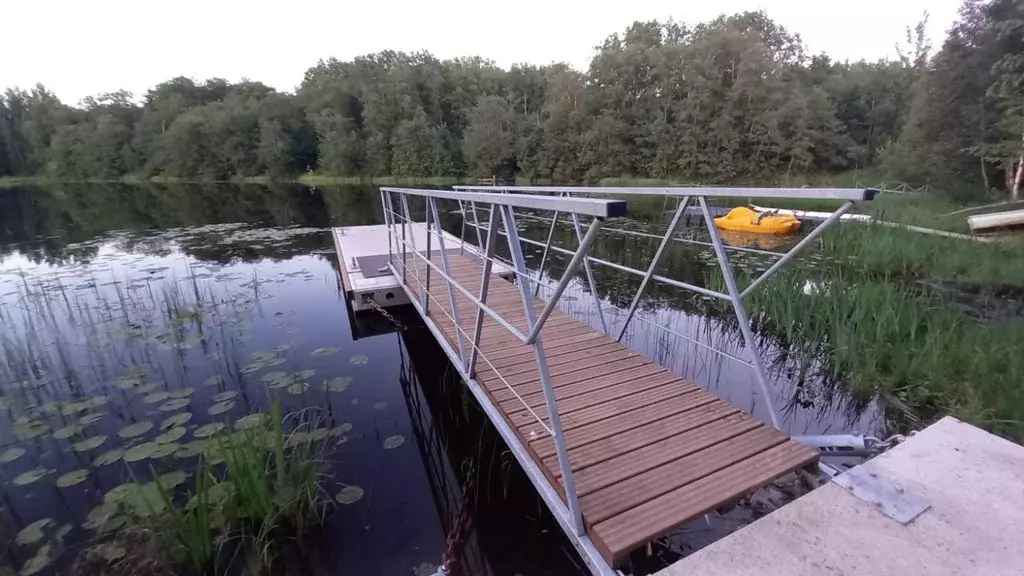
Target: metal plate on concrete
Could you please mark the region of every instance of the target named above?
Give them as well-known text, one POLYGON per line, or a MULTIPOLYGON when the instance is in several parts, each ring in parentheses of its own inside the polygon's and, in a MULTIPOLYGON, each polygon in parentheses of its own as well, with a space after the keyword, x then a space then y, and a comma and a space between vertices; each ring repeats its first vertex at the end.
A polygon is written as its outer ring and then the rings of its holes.
POLYGON ((833 478, 832 481, 842 487, 861 500, 874 505, 877 509, 887 516, 904 525, 910 522, 929 508, 930 504, 920 497, 907 491, 875 473, 866 470, 864 466, 859 466, 851 469, 833 478))
MULTIPOLYGON (((372 278, 390 276, 391 273, 388 267, 389 256, 386 254, 362 256, 354 258, 357 270, 362 274, 363 278, 372 278)), ((448 254, 459 254, 459 249, 447 249, 448 254)), ((432 250, 433 255, 440 255, 440 250, 432 250)), ((476 259, 474 255, 466 255, 471 258, 476 259)), ((415 257, 410 254, 410 258, 415 257)), ((410 264, 410 269, 412 268, 412 264, 410 264)), ((422 249, 420 252, 425 253, 422 249)), ((354 270, 350 269, 350 272, 354 270)))

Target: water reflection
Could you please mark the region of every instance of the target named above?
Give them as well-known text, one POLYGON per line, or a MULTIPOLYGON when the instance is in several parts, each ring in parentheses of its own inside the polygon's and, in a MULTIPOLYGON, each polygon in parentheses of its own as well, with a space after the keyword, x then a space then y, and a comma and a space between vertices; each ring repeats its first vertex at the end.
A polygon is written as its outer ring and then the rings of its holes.
MULTIPOLYGON (((329 226, 380 223, 379 195, 375 186, 329 187, 222 185, 67 185, 0 190, 0 485, 4 506, 0 532, 8 543, 2 562, 16 571, 66 523, 72 528, 59 542, 65 551, 54 569, 61 570, 94 534, 80 525, 108 491, 129 479, 128 471, 148 478, 150 463, 161 473, 193 464, 172 454, 132 462, 99 456, 156 441, 167 418, 187 413, 186 436, 173 441, 183 446, 204 426, 267 410, 271 395, 282 397, 287 411, 314 406, 334 429, 351 426, 332 453, 333 494, 343 484, 363 487, 364 498, 333 513, 309 571, 401 574, 442 557, 446 529, 461 501, 462 487, 471 482, 473 526, 462 561, 472 574, 581 574, 579 562, 532 487, 426 332, 416 330, 355 339, 339 288, 329 226), (52 517, 43 542, 21 546, 12 540, 25 525, 52 517), (81 483, 59 488, 57 478, 76 470, 88 471, 81 483), (126 427, 146 422, 153 425, 135 436, 120 434, 126 427), (406 441, 395 449, 385 449, 386 440, 400 436, 406 441)), ((703 297, 658 285, 649 290, 623 342, 766 420, 753 375, 745 367, 670 333, 667 329, 746 358, 730 309, 703 297)), ((880 417, 873 403, 854 401, 818 360, 789 356, 785 343, 760 331, 758 347, 770 362, 775 395, 791 434, 878 430, 880 417)), ((599 308, 614 334, 641 279, 597 265, 597 302, 580 274, 561 303, 564 310, 599 327, 599 308)), ((658 273, 700 285, 714 280, 716 262, 708 250, 674 243, 658 273)), ((604 234, 595 249, 598 257, 644 270, 658 244, 641 236, 604 234)), ((746 510, 734 524, 684 527, 685 537, 667 543, 673 557, 749 518, 746 510)), ((617 224, 657 235, 666 218, 657 206, 636 222, 617 224)), ((737 254, 736 268, 754 273, 770 263, 763 255, 737 254)), ((548 224, 523 218, 521 235, 543 241, 548 224)), ((545 261, 545 279, 559 277, 568 259, 554 253, 545 261)), ((460 235, 462 216, 451 205, 442 213, 446 229, 460 235)), ((575 231, 564 225, 555 230, 558 245, 575 247, 575 231)), ((700 221, 687 222, 684 234, 703 240, 700 221)), ((528 246, 525 257, 537 267, 541 250, 528 246)))

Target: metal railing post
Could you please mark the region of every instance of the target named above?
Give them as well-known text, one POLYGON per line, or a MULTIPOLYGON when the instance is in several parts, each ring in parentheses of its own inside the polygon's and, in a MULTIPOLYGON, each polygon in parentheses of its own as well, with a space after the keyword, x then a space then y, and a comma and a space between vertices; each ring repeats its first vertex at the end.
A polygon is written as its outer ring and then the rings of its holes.
MULTIPOLYGON (((414 253, 418 253, 418 249, 416 245, 412 219, 408 201, 407 194, 402 194, 401 199, 405 221, 404 224, 408 226, 410 231, 409 238, 409 243, 411 246, 414 253)), ((414 277, 421 291, 423 286, 418 273, 417 268, 414 267, 414 277)), ((403 240, 404 238, 404 227, 403 230, 403 240)))
MULTIPOLYGON (((544 396, 564 489, 570 521, 577 535, 583 535, 585 531, 573 474, 551 380, 541 337, 538 332, 530 341, 533 345, 540 381, 544 396)), ((519 274, 527 274, 521 246, 510 207, 503 205, 500 209, 506 232, 506 236, 515 268, 519 274)), ((528 329, 538 331, 543 321, 534 317, 533 300, 528 285, 521 281, 518 283, 526 317, 528 329)), ((592 224, 589 234, 596 229, 592 224)))
MULTIPOLYGON (((403 285, 408 285, 407 272, 408 265, 407 242, 406 231, 407 223, 404 218, 402 221, 401 237, 402 243, 402 281, 403 285)), ((404 205, 404 194, 400 194, 402 199, 404 205)), ((394 218, 395 212, 391 212, 394 218)))
MULTIPOLYGON (((491 274, 497 234, 497 214, 496 209, 493 204, 490 209, 486 242, 481 280, 480 295, 479 300, 485 304, 491 274)), ((482 307, 478 307, 474 324, 473 342, 467 367, 467 372, 471 377, 475 377, 475 368, 479 353, 479 347, 482 334, 482 327, 484 316, 484 311, 482 307)))
MULTIPOLYGON (((431 267, 427 264, 425 274, 425 289, 423 289, 421 296, 421 302, 424 316, 430 316, 429 307, 430 301, 428 294, 430 289, 431 267)), ((432 235, 430 231, 431 223, 431 212, 430 207, 433 201, 433 198, 427 198, 427 207, 425 216, 426 238, 426 257, 429 261, 431 257, 431 251, 432 235)))
MULTIPOLYGON (((428 198, 428 204, 427 209, 432 212, 437 232, 443 265, 452 311, 452 315, 455 321, 459 356, 461 365, 465 363, 466 359, 464 347, 464 339, 462 334, 461 323, 454 289, 452 285, 450 263, 445 244, 443 229, 440 226, 440 219, 434 198, 428 198)), ((430 232, 429 227, 427 231, 429 237, 430 232)), ((429 261, 430 256, 429 253, 427 256, 429 261)))
MULTIPOLYGON (((592 269, 590 262, 588 258, 583 258, 583 265, 585 274, 590 290, 592 294, 602 328, 602 332, 607 335, 608 331, 607 325, 601 305, 601 301, 597 291, 592 269)), ((577 237, 578 243, 582 244, 583 240, 583 236, 578 215, 572 214, 572 222, 577 237)), ((569 193, 565 193, 565 197, 570 197, 569 193)))
POLYGON ((465 253, 465 242, 466 220, 466 209, 464 204, 462 200, 459 200, 458 202, 460 210, 461 220, 460 243, 460 255, 465 253))
POLYGON ((636 310, 643 294, 653 275, 664 251, 670 241, 689 202, 690 196, 685 196, 679 204, 666 232, 659 245, 635 295, 626 315, 625 321, 619 334, 616 340, 621 341, 636 310))
POLYGON ((777 429, 781 430, 781 421, 768 386, 768 378, 750 326, 750 322, 743 304, 742 297, 737 285, 729 259, 704 197, 698 196, 700 207, 713 244, 717 259, 727 287, 727 291, 744 340, 752 355, 754 371, 767 406, 772 425, 777 429))
MULTIPOLYGON (((553 293, 549 298, 544 308, 538 318, 537 324, 533 326, 531 331, 524 342, 531 345, 537 337, 544 324, 556 305, 559 299, 571 280, 582 261, 586 258, 586 254, 596 239, 603 223, 603 218, 595 218, 569 263, 553 293)), ((517 232, 510 231, 506 228, 507 237, 511 241, 512 236, 515 235, 515 246, 522 252, 517 232)))
POLYGON ((391 194, 381 189, 380 194, 381 206, 384 219, 384 224, 388 233, 388 254, 389 264, 392 264, 392 249, 393 241, 392 234, 393 228, 390 224, 391 220, 386 199, 386 195, 391 194))
POLYGON ((540 263, 537 273, 537 283, 534 292, 534 298, 538 295, 540 287, 540 280, 542 277, 544 268, 551 244, 560 212, 555 211, 549 228, 540 263))
POLYGON ((481 236, 479 224, 477 220, 477 212, 475 202, 469 202, 472 211, 473 217, 473 226, 475 230, 478 242, 478 246, 480 249, 484 249, 483 241, 481 236))
POLYGON ((815 240, 829 227, 840 219, 842 215, 852 208, 856 203, 851 201, 844 204, 819 225, 810 233, 771 266, 742 291, 741 298, 745 298, 760 284, 771 277, 786 264, 795 258, 798 253, 815 240))

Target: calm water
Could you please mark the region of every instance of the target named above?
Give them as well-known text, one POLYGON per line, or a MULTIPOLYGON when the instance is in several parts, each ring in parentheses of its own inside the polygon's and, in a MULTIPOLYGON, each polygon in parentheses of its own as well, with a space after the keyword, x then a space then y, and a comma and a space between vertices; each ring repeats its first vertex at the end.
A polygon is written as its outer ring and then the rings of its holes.
MULTIPOLYGON (((329 437, 330 495, 351 484, 364 489, 361 500, 334 508, 316 550, 295 573, 411 574, 441 560, 448 525, 467 481, 471 484, 472 527, 462 562, 472 574, 575 574, 580 563, 512 457, 458 381, 436 343, 413 316, 399 314, 407 329, 396 333, 380 318, 361 318, 358 331, 351 326, 341 292, 329 227, 380 222, 377 193, 371 186, 316 190, 295 186, 121 186, 71 185, 61 188, 0 190, 0 538, 7 544, 1 564, 17 572, 47 543, 61 553, 47 570, 61 572, 94 534, 84 524, 107 492, 125 482, 195 466, 193 447, 212 429, 267 409, 276 394, 287 412, 310 408, 329 437), (25 526, 46 519, 42 540, 19 544, 14 538, 25 526), (378 336, 364 336, 364 323, 377 324, 378 336)), ((729 311, 717 303, 669 289, 653 289, 623 342, 766 420, 750 371, 658 326, 745 357, 729 311)), ((790 357, 766 334, 759 344, 771 364, 774 392, 790 433, 879 432, 883 424, 876 406, 844 396, 841 383, 816 377, 822 366, 790 357)), ((597 299, 576 279, 562 308, 594 325, 620 326, 639 279, 597 267, 597 299)), ((639 573, 701 546, 757 516, 756 507, 738 507, 687 526, 655 548, 655 557, 634 559, 639 573)), ((653 239, 606 233, 597 247, 599 257, 644 269, 657 246, 653 239)), ((690 247, 672 246, 661 274, 703 284, 714 267, 713 254, 690 247)), ((637 206, 642 221, 615 225, 657 232, 663 206, 637 206)), ((763 256, 743 254, 736 267, 754 272, 766 266, 763 256)), ((543 240, 548 225, 524 219, 522 235, 543 240)), ((562 246, 574 247, 574 231, 562 226, 555 235, 562 246)), ((567 259, 551 257, 544 274, 558 277, 567 259)), ((459 235, 461 217, 449 213, 445 225, 459 235)), ((539 250, 529 250, 528 262, 539 264, 539 250)), ((687 233, 703 238, 694 221, 687 233)))

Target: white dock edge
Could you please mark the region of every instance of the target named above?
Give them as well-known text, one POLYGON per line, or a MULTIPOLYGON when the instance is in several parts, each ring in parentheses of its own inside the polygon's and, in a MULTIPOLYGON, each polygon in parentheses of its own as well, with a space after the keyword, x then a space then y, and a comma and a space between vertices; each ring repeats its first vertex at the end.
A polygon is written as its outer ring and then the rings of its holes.
POLYGON ((924 499, 931 507, 904 526, 832 482, 661 571, 655 576, 869 575, 873 576, 1024 575, 1024 447, 947 416, 892 450, 862 465, 866 473, 924 499))
MULTIPOLYGON (((409 304, 408 298, 397 279, 387 269, 389 247, 400 254, 401 248, 389 244, 387 225, 365 225, 367 226, 334 227, 332 232, 346 294, 353 311, 372 310, 371 300, 384 307, 398 306, 409 304), (374 266, 376 270, 362 270, 363 263, 374 266)), ((459 238, 444 231, 445 247, 448 251, 461 250, 479 258, 480 250, 469 242, 463 244, 459 238)), ((427 248, 427 232, 424 224, 418 223, 408 227, 412 242, 421 253, 427 248)), ((494 264, 494 273, 504 277, 513 277, 512 269, 500 264, 494 264)), ((435 253, 441 249, 436 234, 432 239, 431 251, 435 253)))

